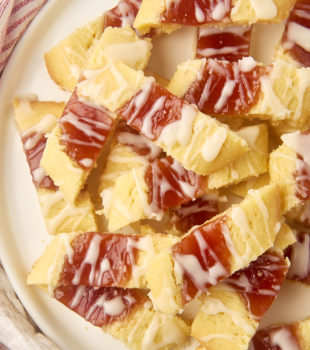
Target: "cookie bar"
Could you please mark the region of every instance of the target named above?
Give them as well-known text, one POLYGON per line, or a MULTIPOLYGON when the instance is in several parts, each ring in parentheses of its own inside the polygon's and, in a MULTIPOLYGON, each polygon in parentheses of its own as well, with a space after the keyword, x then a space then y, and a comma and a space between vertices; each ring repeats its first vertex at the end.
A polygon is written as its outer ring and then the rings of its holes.
POLYGON ((141 6, 134 23, 134 27, 142 34, 148 33, 153 28, 158 28, 164 32, 169 33, 182 25, 199 26, 206 24, 211 24, 221 26, 228 24, 236 24, 247 25, 258 22, 280 22, 286 18, 295 2, 294 0, 269 0, 263 3, 256 1, 241 0, 227 1, 223 0, 213 1, 204 1, 200 0, 190 1, 185 0, 171 1, 143 0, 141 6))
POLYGON ((291 265, 290 269, 288 273, 288 279, 310 285, 310 232, 302 232, 298 231, 296 234, 297 240, 298 241, 288 248, 285 252, 286 256, 290 259, 291 265))
POLYGON ((298 66, 310 67, 310 48, 309 44, 310 30, 310 4, 305 0, 298 0, 295 5, 290 14, 286 22, 285 27, 281 42, 278 49, 276 53, 276 59, 283 59, 298 66))
POLYGON ((154 218, 158 220, 162 218, 164 211, 190 201, 206 193, 207 189, 205 177, 196 174, 183 168, 180 163, 169 157, 165 157, 156 160, 145 167, 133 170, 117 178, 113 191, 109 216, 108 229, 113 232, 133 222, 143 219, 150 219, 154 218))
POLYGON ((250 56, 235 62, 218 61, 210 59, 190 60, 180 64, 168 86, 169 91, 188 102, 196 104, 201 112, 215 116, 230 115, 231 117, 242 116, 249 118, 256 118, 267 119, 274 126, 284 122, 294 130, 302 128, 303 130, 309 126, 308 116, 310 108, 309 96, 310 92, 310 68, 298 68, 283 61, 278 60, 269 66, 263 66, 254 61, 250 56))
POLYGON ((281 228, 280 219, 280 200, 277 186, 270 185, 258 190, 250 191, 247 197, 239 204, 233 206, 209 221, 193 229, 172 247, 172 254, 178 273, 177 279, 182 287, 183 302, 188 302, 203 292, 207 291, 209 287, 218 283, 238 270, 246 266, 273 245, 276 236, 281 228))
POLYGON ((99 182, 99 192, 102 199, 103 208, 103 212, 107 219, 109 216, 109 211, 115 182, 118 177, 132 170, 148 165, 148 163, 153 161, 158 158, 162 154, 162 150, 144 136, 139 134, 138 132, 128 126, 124 121, 120 121, 117 126, 103 172, 100 177, 99 182))
MULTIPOLYGON (((136 15, 141 1, 137 0, 120 0, 117 6, 106 12, 101 16, 81 27, 77 29, 47 52, 44 56, 45 62, 49 75, 58 86, 64 90, 73 91, 77 83, 81 73, 96 42, 101 36, 105 28, 110 27, 132 27, 136 15)), ((117 35, 122 36, 121 30, 117 35)))
MULTIPOLYGON (((72 95, 66 106, 62 116, 51 134, 49 138, 40 164, 59 187, 68 201, 74 202, 78 194, 84 186, 90 172, 96 165, 96 161, 113 131, 117 121, 117 116, 98 104, 94 101, 79 96, 78 90, 75 90, 72 95)), ((113 47, 110 42, 111 38, 117 38, 119 33, 127 33, 129 37, 133 39, 129 45, 133 45, 136 55, 126 55, 133 58, 132 63, 135 59, 147 61, 147 51, 151 49, 151 45, 148 41, 138 39, 132 30, 128 28, 108 28, 101 37, 88 60, 86 66, 84 73, 80 77, 81 82, 90 71, 100 69, 105 70, 105 68, 113 58, 115 54, 120 48, 124 49, 123 44, 119 44, 119 38, 113 49, 108 52, 108 56, 104 55, 107 49, 113 47), (136 45, 142 41, 141 50, 137 50, 136 45)), ((128 47, 126 46, 125 54, 127 54, 128 47)))
POLYGON ((283 144, 270 154, 270 161, 269 170, 271 183, 272 182, 278 183, 281 191, 283 202, 283 211, 285 212, 309 199, 310 190, 309 177, 309 158, 307 154, 307 143, 310 138, 310 134, 306 133, 296 132, 294 133, 286 134, 282 136, 283 144))
POLYGON ((262 317, 269 308, 276 297, 287 273, 289 266, 289 261, 283 257, 283 253, 279 250, 273 248, 267 251, 256 260, 250 263, 250 265, 242 270, 238 271, 219 285, 209 289, 208 294, 201 297, 202 304, 194 321, 191 328, 191 335, 195 338, 208 349, 239 350, 244 350, 248 349, 249 342, 255 333, 262 317))
POLYGON ((136 350, 147 349, 163 349, 167 350, 183 343, 189 335, 190 328, 181 318, 163 314, 154 310, 150 301, 146 295, 141 291, 136 289, 102 288, 94 289, 93 287, 79 286, 63 286, 57 288, 54 292, 54 298, 59 301, 91 323, 122 342, 130 349, 136 350))
POLYGON ((232 61, 236 61, 250 55, 250 41, 252 29, 252 26, 232 26, 223 28, 213 27, 200 27, 197 29, 196 50, 196 58, 208 58, 232 61))
POLYGON ((309 318, 289 324, 284 324, 272 326, 265 328, 259 330, 255 335, 250 343, 249 350, 271 350, 277 347, 281 349, 288 348, 294 350, 305 350, 309 349, 310 345, 310 319, 309 318))
POLYGON ((24 98, 15 98, 14 103, 15 119, 18 126, 34 184, 37 191, 45 223, 49 234, 56 234, 60 233, 93 230, 97 230, 94 208, 87 190, 82 191, 78 197, 75 206, 65 200, 62 194, 52 180, 44 171, 40 166, 40 162, 46 143, 46 133, 50 132, 55 125, 64 108, 65 104, 45 101, 31 100, 24 98))
POLYGON ((46 285, 51 290, 64 285, 83 285, 96 287, 148 288, 148 283, 146 273, 149 262, 154 253, 166 250, 179 239, 170 235, 161 235, 161 234, 141 236, 134 235, 88 232, 86 233, 75 233, 58 235, 50 244, 39 259, 35 263, 27 279, 27 284, 46 285))
POLYGON ((226 186, 232 185, 253 177, 257 177, 262 174, 268 172, 268 162, 269 158, 268 147, 268 132, 267 125, 263 124, 245 127, 244 127, 235 133, 246 140, 249 146, 250 150, 239 158, 228 165, 208 176, 208 187, 211 189, 217 189, 226 186))

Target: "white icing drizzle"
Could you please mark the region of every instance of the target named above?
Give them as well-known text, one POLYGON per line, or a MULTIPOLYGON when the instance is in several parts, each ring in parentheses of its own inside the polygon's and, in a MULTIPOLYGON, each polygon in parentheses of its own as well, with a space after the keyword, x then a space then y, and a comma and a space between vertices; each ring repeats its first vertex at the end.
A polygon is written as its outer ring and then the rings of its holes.
POLYGON ((288 273, 288 278, 294 279, 298 278, 300 279, 304 279, 308 277, 310 273, 310 234, 303 234, 303 242, 299 238, 292 246, 292 250, 290 256, 291 266, 288 273))
POLYGON ((224 85, 223 89, 222 89, 220 98, 219 98, 214 107, 216 112, 221 110, 224 107, 228 100, 231 96, 232 95, 236 85, 236 81, 232 80, 227 80, 224 85))
POLYGON ((258 125, 253 125, 255 126, 245 127, 241 129, 236 132, 238 136, 239 136, 246 140, 246 141, 252 149, 256 149, 256 145, 255 145, 259 135, 260 135, 260 129, 258 125))
POLYGON ((298 344, 289 329, 285 327, 282 327, 278 329, 273 331, 270 335, 271 345, 273 346, 277 346, 282 350, 300 350, 298 344))
POLYGON ((198 112, 196 108, 188 104, 184 104, 181 111, 181 117, 180 119, 169 124, 165 126, 162 130, 158 139, 158 143, 164 143, 168 150, 172 148, 177 142, 185 147, 189 142, 192 136, 193 131, 192 128, 195 118, 198 112))
POLYGON ((213 4, 212 12, 211 16, 214 20, 218 21, 223 20, 226 15, 230 10, 230 1, 228 0, 219 0, 216 5, 213 4))
POLYGON ((218 126, 218 128, 216 128, 212 134, 207 136, 201 152, 201 153, 203 157, 207 162, 211 162, 215 160, 219 154, 225 141, 227 137, 227 128, 218 126))
POLYGON ((297 154, 301 156, 304 161, 309 165, 310 165, 310 156, 309 152, 310 146, 310 134, 304 134, 299 131, 298 131, 291 133, 282 135, 281 138, 284 143, 289 147, 294 150, 297 154))
POLYGON ((277 7, 273 0, 250 0, 251 5, 255 12, 256 17, 259 19, 264 19, 266 20, 276 18, 278 12, 277 7))
POLYGON ((290 22, 288 25, 287 32, 287 40, 284 45, 285 45, 285 48, 288 48, 294 44, 298 45, 299 46, 305 50, 305 51, 310 52, 310 28, 308 28, 304 26, 294 22, 290 22))
MULTIPOLYGON (((119 16, 117 17, 121 19, 121 27, 132 27, 136 16, 135 9, 132 5, 133 5, 138 8, 139 8, 141 1, 135 0, 137 1, 131 0, 129 4, 125 1, 120 1, 117 6, 117 8, 120 14, 120 18, 119 16)), ((109 11, 108 10, 105 14, 108 16, 113 17, 114 15, 109 11)))
POLYGON ((166 100, 166 96, 161 96, 161 97, 157 99, 148 112, 146 113, 144 117, 142 126, 141 131, 145 136, 152 140, 154 140, 155 136, 153 133, 153 118, 155 114, 163 109, 166 100))
POLYGON ((57 119, 53 114, 47 114, 36 124, 21 133, 21 137, 24 138, 28 138, 24 145, 25 150, 29 150, 35 147, 39 141, 42 136, 43 135, 51 131, 54 126, 55 126, 57 119))
POLYGON ((205 15, 203 11, 200 7, 198 3, 196 1, 195 4, 195 17, 198 23, 199 22, 203 22, 205 19, 205 15))

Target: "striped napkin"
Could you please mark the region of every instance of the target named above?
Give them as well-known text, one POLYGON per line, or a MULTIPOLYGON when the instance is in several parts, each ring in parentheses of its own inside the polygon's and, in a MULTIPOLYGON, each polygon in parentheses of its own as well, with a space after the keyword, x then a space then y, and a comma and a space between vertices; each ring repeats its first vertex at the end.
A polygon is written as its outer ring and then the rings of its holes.
MULTIPOLYGON (((14 292, 7 277, 0 264, 0 349, 19 350, 60 350, 57 346, 40 332, 30 319, 14 292)), ((14 47, 26 29, 28 25, 47 0, 0 0, 0 73, 1 73, 9 59, 14 47)))
POLYGON ((9 59, 10 56, 15 45, 24 32, 30 22, 33 18, 38 12, 46 1, 47 0, 0 0, 0 73, 1 73, 9 59))

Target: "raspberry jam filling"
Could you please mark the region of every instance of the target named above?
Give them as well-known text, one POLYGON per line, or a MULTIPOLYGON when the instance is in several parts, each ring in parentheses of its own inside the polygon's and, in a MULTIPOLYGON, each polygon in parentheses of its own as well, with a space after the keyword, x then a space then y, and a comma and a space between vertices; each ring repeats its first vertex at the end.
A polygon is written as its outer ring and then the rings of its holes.
POLYGON ((182 98, 190 104, 196 104, 199 110, 206 114, 241 114, 248 113, 253 106, 257 103, 259 95, 261 83, 261 77, 268 72, 268 67, 258 66, 254 60, 249 58, 245 58, 236 62, 221 61, 210 59, 204 63, 198 78, 193 82, 182 98))
POLYGON ((157 140, 166 126, 181 119, 182 115, 182 110, 185 104, 182 100, 178 98, 151 80, 149 80, 141 90, 127 103, 116 112, 120 116, 126 121, 128 125, 147 137, 149 139, 153 141, 157 140))
POLYGON ((288 263, 280 253, 270 250, 263 254, 256 260, 250 263, 248 267, 235 273, 224 282, 232 287, 243 296, 245 304, 252 318, 259 321, 265 313, 270 307, 272 303, 278 294, 288 271, 288 263))
POLYGON ((145 136, 140 134, 135 130, 127 125, 125 121, 120 121, 118 125, 114 136, 117 142, 124 145, 129 146, 136 153, 146 158, 150 163, 156 159, 162 154, 162 149, 158 147, 152 142, 145 137, 145 136))
POLYGON ((91 232, 82 234, 75 238, 71 243, 72 252, 66 256, 59 281, 59 285, 85 285, 99 287, 122 286, 132 275, 132 271, 136 263, 138 248, 138 243, 141 238, 135 236, 119 234, 104 234, 91 232))
POLYGON ((196 58, 208 58, 231 61, 237 61, 249 55, 250 45, 251 27, 247 27, 235 26, 237 27, 217 28, 204 27, 198 28, 197 35, 196 58))
POLYGON ((39 133, 35 132, 28 135, 28 133, 21 134, 25 153, 32 177, 32 181, 37 189, 42 188, 47 189, 51 189, 55 190, 58 188, 53 181, 45 172, 40 166, 40 162, 46 145, 47 140, 44 134, 39 133))
POLYGON ((289 17, 286 23, 285 31, 282 40, 282 46, 286 52, 287 52, 297 61, 302 65, 306 67, 310 67, 310 54, 308 38, 310 34, 310 5, 308 0, 300 0, 296 2, 295 6, 291 12, 289 17))
POLYGON ((276 326, 259 330, 252 339, 250 343, 249 350, 282 350, 286 349, 293 350, 301 350, 301 349, 296 333, 295 327, 290 325, 286 325, 282 326, 276 326))
POLYGON ((64 147, 66 154, 82 168, 88 170, 93 167, 98 156, 114 127, 114 121, 110 112, 108 112, 105 108, 96 106, 89 101, 79 99, 74 91, 66 106, 62 116, 59 121, 59 125, 61 130, 60 142, 64 147))
POLYGON ((162 23, 167 23, 185 25, 197 26, 206 23, 222 21, 222 20, 230 18, 230 14, 232 7, 231 0, 196 0, 192 1, 184 0, 180 0, 176 1, 166 1, 167 7, 161 19, 162 23))
POLYGON ((111 27, 125 27, 127 26, 132 27, 140 6, 143 0, 120 0, 117 6, 104 13, 104 28, 111 27))
POLYGON ((120 322, 125 321, 136 308, 141 307, 150 300, 142 292, 136 289, 107 288, 103 287, 99 288, 95 288, 87 286, 74 286, 70 285, 57 287, 54 292, 55 299, 59 301, 72 310, 94 325, 100 327, 108 326, 114 322, 118 321, 120 322))
POLYGON ((182 204, 190 201, 203 194, 205 189, 205 178, 191 171, 188 171, 181 166, 177 161, 170 157, 166 157, 154 161, 154 162, 148 165, 145 175, 145 179, 149 189, 148 194, 148 200, 153 212, 159 212, 182 204))
POLYGON ((198 225, 202 225, 205 221, 209 220, 213 217, 219 213, 219 202, 217 197, 207 195, 203 195, 202 197, 198 198, 194 201, 187 203, 183 204, 180 208, 171 210, 171 223, 175 225, 178 230, 185 233, 189 231, 192 227, 198 225))
POLYGON ((195 229, 172 247, 172 254, 176 267, 182 274, 183 281, 182 290, 184 303, 188 302, 197 296, 201 292, 206 292, 209 287, 218 283, 222 280, 230 275, 230 267, 231 253, 225 236, 229 233, 229 229, 226 223, 227 217, 223 216, 206 223, 195 229))

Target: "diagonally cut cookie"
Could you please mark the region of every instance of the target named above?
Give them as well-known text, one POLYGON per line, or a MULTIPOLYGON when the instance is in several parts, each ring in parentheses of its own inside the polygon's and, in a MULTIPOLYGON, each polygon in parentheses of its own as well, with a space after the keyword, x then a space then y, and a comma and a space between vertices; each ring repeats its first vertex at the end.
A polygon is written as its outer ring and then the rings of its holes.
POLYGON ((196 58, 209 58, 232 61, 237 61, 242 58, 250 55, 250 39, 252 30, 252 26, 233 26, 224 28, 212 27, 199 27, 197 31, 196 48, 196 58))
POLYGON ((225 0, 209 1, 196 0, 190 2, 186 0, 170 1, 143 0, 135 21, 133 26, 143 34, 147 33, 153 28, 158 28, 162 31, 168 33, 176 29, 181 25, 199 26, 205 24, 211 24, 221 26, 228 24, 250 24, 258 22, 279 22, 285 19, 288 15, 290 10, 294 4, 294 0, 285 1, 283 0, 268 0, 263 3, 258 1, 237 0, 229 1, 225 0))
MULTIPOLYGON (((65 90, 73 92, 82 71, 93 48, 105 29, 108 27, 132 27, 136 15, 140 6, 141 0, 120 0, 118 4, 113 8, 107 11, 101 16, 81 27, 77 29, 64 39, 57 44, 44 55, 45 62, 49 75, 58 86, 65 90)), ((122 32, 118 32, 118 37, 122 36, 122 32)))
POLYGON ((271 185, 258 190, 251 191, 241 203, 233 206, 209 221, 193 229, 172 247, 172 254, 176 267, 178 283, 182 286, 183 302, 188 302, 203 292, 207 291, 209 287, 216 284, 236 271, 246 266, 273 245, 276 236, 280 229, 280 200, 277 186, 271 185))
POLYGON ((179 65, 167 88, 174 94, 190 103, 195 103, 201 112, 217 116, 228 115, 232 117, 241 116, 245 118, 259 118, 269 120, 273 126, 277 126, 280 122, 284 122, 296 129, 309 127, 308 116, 310 108, 309 98, 310 90, 310 68, 298 68, 283 61, 277 61, 269 66, 263 66, 254 61, 250 56, 236 62, 219 61, 210 59, 190 60, 179 65))
POLYGON ((259 257, 256 261, 251 262, 249 266, 235 273, 219 285, 209 289, 208 294, 201 297, 202 304, 194 321, 191 328, 191 335, 195 338, 208 349, 239 350, 244 350, 248 349, 249 342, 255 333, 262 317, 269 308, 276 297, 287 273, 289 266, 289 260, 284 258, 281 250, 272 248, 259 257))
POLYGON ((27 284, 46 285, 52 291, 59 286, 68 285, 85 285, 95 287, 148 288, 148 284, 146 273, 150 259, 154 254, 167 249, 179 239, 170 235, 155 234, 142 236, 123 234, 116 234, 92 232, 85 233, 77 233, 58 235, 48 246, 42 255, 35 263, 27 279, 27 284))
POLYGON ((283 144, 270 154, 270 161, 269 170, 271 182, 278 183, 281 191, 283 206, 282 208, 285 213, 292 208, 303 203, 310 198, 310 185, 309 181, 310 177, 309 173, 310 169, 309 167, 310 161, 308 154, 308 145, 310 138, 310 134, 307 132, 297 132, 293 133, 282 135, 283 144))
MULTIPOLYGON (((90 172, 96 165, 96 161, 102 151, 114 129, 117 120, 117 116, 93 101, 84 98, 78 94, 78 90, 75 90, 67 104, 61 118, 48 139, 47 145, 42 158, 41 165, 53 180, 59 187, 68 201, 74 202, 78 194, 84 186, 90 172)), ((132 64, 138 63, 147 62, 151 45, 148 40, 140 40, 130 28, 108 28, 101 37, 88 60, 84 74, 91 70, 102 69, 104 70, 109 61, 115 58, 115 53, 125 46, 125 54, 127 54, 128 46, 132 45, 135 55, 128 55, 132 64), (110 44, 116 38, 116 44, 110 44), (141 50, 136 50, 138 45, 141 50)), ((83 74, 79 80, 83 81, 83 74)))
POLYGON ((173 349, 176 345, 180 345, 185 341, 189 334, 190 328, 181 318, 174 316, 166 315, 154 310, 150 301, 146 295, 141 291, 136 289, 102 288, 95 289, 95 288, 83 286, 61 286, 56 289, 54 293, 54 298, 93 324, 122 342, 130 349, 136 350, 145 349, 173 349))
POLYGON ((14 105, 15 119, 18 126, 34 184, 36 188, 38 195, 48 233, 52 234, 90 230, 96 230, 97 226, 95 217, 94 208, 87 189, 80 193, 75 205, 67 202, 57 187, 40 166, 40 162, 46 143, 46 133, 50 132, 56 123, 64 108, 65 104, 45 101, 31 100, 24 98, 15 98, 13 103, 14 105))
POLYGON ((253 189, 257 189, 264 186, 269 184, 270 182, 269 172, 268 172, 256 178, 251 178, 246 181, 240 183, 232 186, 227 189, 228 192, 233 194, 242 198, 246 197, 247 194, 249 190, 253 189))
POLYGON ((310 345, 310 319, 309 318, 289 324, 282 324, 276 325, 261 329, 257 332, 250 343, 249 350, 271 350, 280 346, 282 350, 286 347, 293 350, 305 350, 309 349, 310 345))
POLYGON ((176 161, 170 157, 165 157, 156 160, 148 165, 128 172, 116 179, 109 212, 109 217, 108 228, 111 232, 115 232, 120 228, 126 226, 131 223, 143 219, 153 219, 160 220, 167 209, 189 202, 202 195, 208 191, 205 178, 185 169, 176 161))

